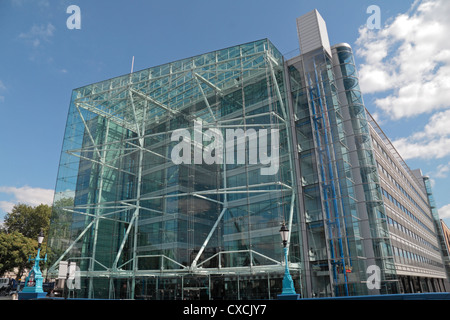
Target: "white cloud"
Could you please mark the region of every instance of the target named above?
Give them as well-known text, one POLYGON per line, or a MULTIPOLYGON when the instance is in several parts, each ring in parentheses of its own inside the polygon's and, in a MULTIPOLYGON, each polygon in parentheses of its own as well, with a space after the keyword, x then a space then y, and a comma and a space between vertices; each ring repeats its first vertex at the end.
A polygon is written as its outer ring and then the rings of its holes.
POLYGON ((0 201, 0 210, 1 210, 5 212, 10 212, 14 206, 15 204, 14 202, 6 201, 0 201))
MULTIPOLYGON (((8 90, 7 89, 3 82, 0 79, 0 92, 4 91, 8 90)), ((4 102, 5 98, 3 95, 0 95, 0 102, 4 102)))
POLYGON ((387 93, 384 97, 376 99, 375 103, 377 107, 394 119, 409 117, 444 109, 450 107, 450 42, 448 38, 450 31, 450 0, 424 0, 416 1, 409 12, 397 16, 385 28, 374 32, 365 27, 360 29, 360 35, 357 41, 357 54, 364 58, 364 62, 360 67, 360 84, 364 93, 387 93))
MULTIPOLYGON (((408 137, 398 139, 392 142, 404 159, 418 158, 427 159, 438 159, 446 157, 450 155, 450 109, 441 112, 435 113, 430 119, 428 123, 423 130, 415 133, 408 137)), ((441 168, 438 167, 437 177, 444 177, 442 174, 446 172, 445 168, 449 165, 441 165, 441 168)))
MULTIPOLYGON (((400 137, 392 142, 405 160, 414 158, 421 159, 443 159, 450 156, 450 42, 448 38, 450 34, 450 0, 415 0, 409 11, 392 18, 388 22, 385 27, 377 31, 369 30, 365 27, 360 29, 360 35, 357 41, 357 55, 364 59, 360 67, 360 86, 365 95, 372 94, 371 98, 376 107, 375 112, 379 121, 398 120, 426 114, 430 117, 426 126, 419 128, 409 136, 400 137)), ((438 178, 446 178, 450 170, 450 164, 448 160, 436 166, 433 177, 438 178)))
POLYGON ((22 7, 24 6, 33 4, 37 4, 38 7, 41 7, 46 8, 50 6, 49 0, 37 0, 39 1, 33 0, 11 0, 11 3, 15 6, 22 7))
POLYGON ((446 136, 450 136, 450 109, 445 111, 439 112, 435 114, 430 118, 429 123, 425 126, 424 131, 414 134, 412 138, 417 139, 430 138, 434 138, 446 136))
POLYGON ((441 164, 437 166, 436 171, 433 175, 434 177, 439 178, 447 178, 448 171, 449 173, 450 171, 450 162, 446 164, 441 164))
POLYGON ((47 25, 33 25, 29 31, 25 33, 21 33, 19 34, 19 38, 25 40, 34 47, 38 47, 42 44, 43 40, 45 42, 50 42, 51 36, 52 38, 56 29, 51 23, 47 23, 47 25))
POLYGON ((16 187, 12 187, 0 186, 0 193, 8 194, 14 197, 8 201, 0 201, 0 210, 9 211, 4 209, 11 209, 14 204, 21 203, 27 204, 32 206, 36 206, 42 204, 52 205, 53 199, 54 191, 50 189, 36 188, 26 186, 18 188, 16 187))
POLYGON ((409 138, 402 138, 395 140, 392 142, 395 147, 399 152, 404 160, 416 158, 427 159, 440 159, 446 157, 450 155, 450 137, 442 137, 442 138, 430 140, 419 141, 415 141, 409 138))
POLYGON ((439 216, 441 219, 445 219, 450 218, 450 204, 443 206, 442 208, 438 209, 439 216))

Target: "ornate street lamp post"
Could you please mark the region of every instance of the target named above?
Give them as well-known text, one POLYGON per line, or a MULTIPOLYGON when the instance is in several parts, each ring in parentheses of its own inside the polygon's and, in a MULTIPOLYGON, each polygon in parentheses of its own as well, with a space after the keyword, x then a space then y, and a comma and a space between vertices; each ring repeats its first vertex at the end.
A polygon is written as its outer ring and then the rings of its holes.
POLYGON ((284 221, 280 230, 280 234, 282 239, 285 261, 285 272, 284 277, 282 283, 282 293, 278 295, 278 299, 285 300, 296 300, 300 298, 300 295, 295 292, 294 283, 289 271, 288 264, 288 246, 289 230, 286 226, 284 221))
POLYGON ((47 254, 44 259, 40 258, 41 245, 43 241, 44 237, 42 230, 38 236, 38 249, 36 257, 33 259, 29 258, 29 262, 34 260, 34 265, 32 269, 29 273, 25 281, 25 286, 21 292, 19 292, 19 300, 37 299, 42 298, 46 296, 46 294, 43 290, 43 279, 42 274, 40 270, 39 263, 41 261, 47 261, 47 254))

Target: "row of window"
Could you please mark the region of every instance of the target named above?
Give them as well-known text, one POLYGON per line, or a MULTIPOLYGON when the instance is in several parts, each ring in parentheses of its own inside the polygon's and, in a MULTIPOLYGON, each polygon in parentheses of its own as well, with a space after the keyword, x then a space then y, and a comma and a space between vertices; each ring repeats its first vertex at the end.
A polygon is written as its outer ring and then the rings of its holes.
POLYGON ((394 182, 398 189, 414 204, 419 210, 423 215, 431 221, 433 221, 431 217, 425 213, 425 212, 411 197, 398 182, 394 180, 396 182, 394 182))
POLYGON ((442 268, 444 267, 442 263, 435 261, 431 259, 412 252, 393 246, 394 256, 399 262, 407 264, 411 264, 415 262, 420 263, 422 263, 437 267, 442 268))
POLYGON ((424 245, 429 247, 434 250, 439 251, 438 247, 427 241, 401 224, 399 223, 395 220, 389 217, 387 217, 388 224, 392 226, 406 234, 413 238, 424 245))
POLYGON ((432 230, 426 225, 421 221, 410 211, 388 192, 382 187, 381 186, 381 191, 386 198, 394 204, 408 216, 412 219, 423 228, 427 230, 432 234, 434 234, 434 231, 432 230))
POLYGON ((434 234, 434 231, 432 230, 427 226, 419 219, 404 206, 394 197, 386 190, 382 187, 381 186, 382 194, 394 204, 402 211, 422 227, 427 230, 432 234, 434 234))
POLYGON ((412 204, 429 220, 433 222, 432 218, 428 215, 425 212, 417 203, 405 190, 385 169, 379 162, 377 162, 377 166, 379 170, 380 171, 395 185, 412 204))
MULTIPOLYGON (((379 149, 383 155, 392 166, 397 172, 405 181, 407 185, 411 188, 422 201, 428 206, 428 204, 424 199, 422 196, 411 183, 388 154, 383 148, 376 140, 377 139, 372 138, 373 145, 379 148, 379 149)), ((407 198, 410 198, 409 194, 407 198)))

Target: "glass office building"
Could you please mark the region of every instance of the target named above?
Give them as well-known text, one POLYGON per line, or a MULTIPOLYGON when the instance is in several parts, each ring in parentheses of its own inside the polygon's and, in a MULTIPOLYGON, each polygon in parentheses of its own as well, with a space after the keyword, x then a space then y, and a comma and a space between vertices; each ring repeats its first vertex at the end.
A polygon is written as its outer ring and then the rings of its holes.
MULTIPOLYGON (((72 290, 74 296, 90 298, 169 299, 274 299, 280 293, 285 264, 279 230, 282 222, 290 229, 288 262, 296 291, 304 297, 312 297, 399 293, 404 290, 399 277, 373 139, 374 130, 363 103, 351 48, 346 43, 330 47, 324 21, 315 10, 298 19, 301 54, 287 61, 268 39, 240 45, 161 65, 76 89, 72 93, 56 188, 49 242, 52 258, 50 273, 56 276, 61 260, 77 264, 76 280, 72 290)), ((434 278, 446 279, 442 251, 438 243, 433 256, 434 278)), ((439 231, 434 226, 429 230, 437 240, 439 231)))

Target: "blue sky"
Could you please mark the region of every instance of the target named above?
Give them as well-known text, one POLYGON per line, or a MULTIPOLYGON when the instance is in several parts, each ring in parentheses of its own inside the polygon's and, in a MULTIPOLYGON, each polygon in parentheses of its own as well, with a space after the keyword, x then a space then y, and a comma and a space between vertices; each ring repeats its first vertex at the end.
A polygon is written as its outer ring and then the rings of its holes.
POLYGON ((0 221, 12 205, 19 202, 32 204, 51 203, 55 185, 65 125, 72 89, 130 72, 132 57, 135 57, 134 71, 179 59, 267 37, 285 54, 299 48, 295 18, 317 8, 326 21, 331 43, 347 42, 353 46, 361 74, 361 83, 367 107, 377 118, 386 134, 393 140, 412 169, 419 167, 432 178, 437 205, 443 218, 450 225, 449 173, 450 167, 450 99, 439 93, 439 88, 445 88, 450 82, 450 44, 440 38, 449 36, 450 24, 447 20, 450 8, 446 0, 411 1, 359 0, 282 0, 278 1, 246 0, 215 1, 211 0, 168 0, 164 1, 140 0, 0 0, 0 221), (366 11, 370 5, 377 5, 381 10, 381 29, 366 33, 363 29, 370 15, 366 11), (65 11, 72 4, 81 8, 81 30, 69 30, 65 24, 69 16, 65 11), (406 57, 415 57, 408 65, 406 57), (432 92, 431 99, 422 92, 432 92), (406 72, 412 64, 414 72, 406 72), (442 19, 433 19, 438 15, 442 15, 442 19))

